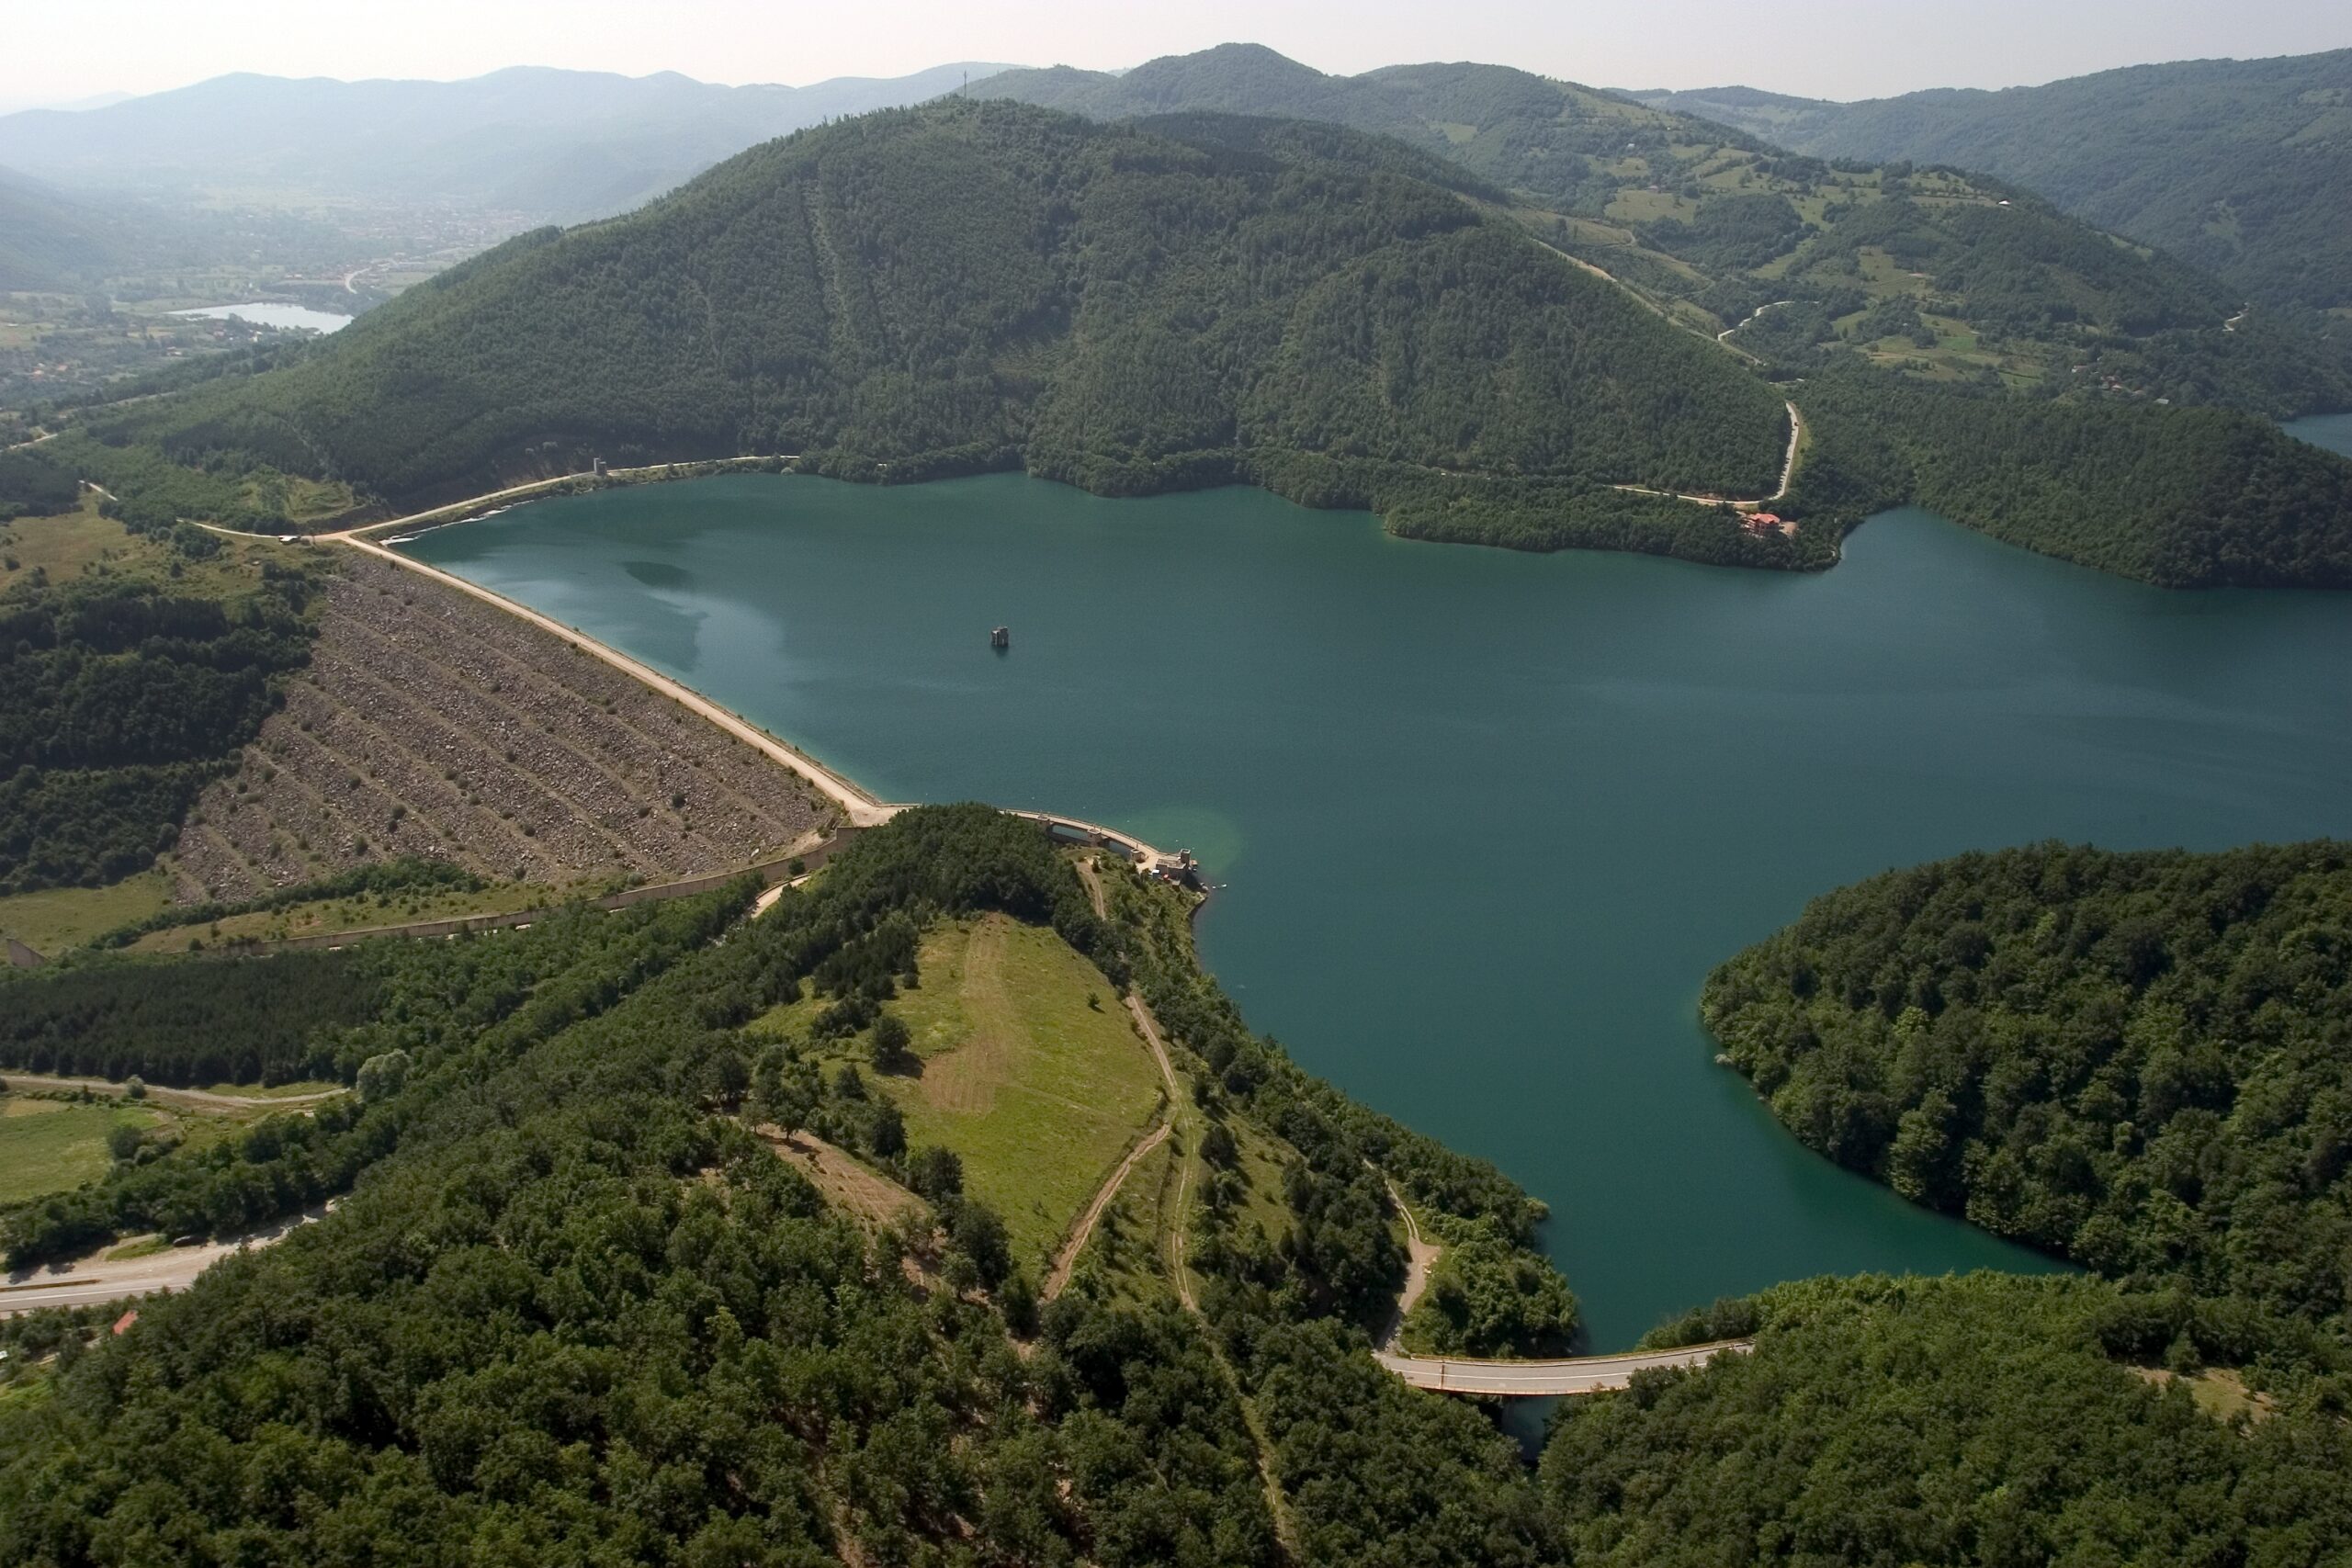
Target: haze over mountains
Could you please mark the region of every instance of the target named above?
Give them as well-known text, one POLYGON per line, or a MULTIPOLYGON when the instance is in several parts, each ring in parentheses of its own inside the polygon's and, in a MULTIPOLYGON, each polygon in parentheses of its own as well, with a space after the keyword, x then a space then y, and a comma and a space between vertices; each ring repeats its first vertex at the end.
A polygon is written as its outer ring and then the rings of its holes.
POLYGON ((123 251, 126 240, 118 218, 74 201, 45 185, 0 167, 0 290, 65 288, 81 278, 106 270, 123 251))
POLYGON ((29 110, 0 118, 0 164, 62 184, 156 195, 217 194, 226 198, 290 193, 331 205, 418 204, 508 209, 529 221, 573 221, 628 209, 752 144, 822 120, 931 98, 1002 67, 965 62, 892 79, 840 78, 806 86, 714 86, 670 72, 640 78, 523 66, 461 82, 297 80, 240 73, 88 111, 29 110))
POLYGON ((2213 60, 2143 65, 2004 92, 1949 89, 1848 104, 1793 97, 1746 86, 1630 95, 1650 106, 1699 115, 1810 155, 1953 164, 2020 182, 2085 219, 2222 273, 2256 299, 2333 310, 2352 306, 2352 49, 2270 60, 2213 60))

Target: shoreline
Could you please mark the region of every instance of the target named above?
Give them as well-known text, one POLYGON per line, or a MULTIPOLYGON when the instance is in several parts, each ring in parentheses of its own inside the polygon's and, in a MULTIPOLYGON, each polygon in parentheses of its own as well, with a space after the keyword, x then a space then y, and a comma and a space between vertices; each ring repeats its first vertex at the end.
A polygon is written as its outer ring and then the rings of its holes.
POLYGON ((880 826, 906 807, 904 803, 884 803, 862 786, 748 720, 627 654, 492 590, 401 554, 355 532, 328 536, 336 542, 448 586, 501 609, 594 657, 715 724, 729 734, 760 750, 817 788, 841 813, 848 825, 856 828, 880 826))
MULTIPOLYGON (((452 588, 502 610, 592 656, 712 723, 814 786, 840 813, 846 828, 856 829, 883 825, 912 804, 885 802, 854 780, 766 729, 617 649, 489 588, 404 555, 363 535, 392 525, 374 525, 371 528, 322 536, 452 588)), ((1064 830, 1077 835, 1079 840, 1124 851, 1144 871, 1176 863, 1179 858, 1128 832, 1065 815, 1031 809, 1009 809, 1007 813, 1036 823, 1050 838, 1064 830)))
POLYGON ((530 481, 400 516, 338 528, 329 527, 301 536, 319 541, 351 542, 369 540, 389 531, 410 527, 424 531, 478 519, 484 508, 506 506, 558 494, 575 493, 617 485, 627 486, 707 477, 745 468, 760 469, 770 464, 789 465, 797 461, 797 453, 690 460, 560 475, 530 481))

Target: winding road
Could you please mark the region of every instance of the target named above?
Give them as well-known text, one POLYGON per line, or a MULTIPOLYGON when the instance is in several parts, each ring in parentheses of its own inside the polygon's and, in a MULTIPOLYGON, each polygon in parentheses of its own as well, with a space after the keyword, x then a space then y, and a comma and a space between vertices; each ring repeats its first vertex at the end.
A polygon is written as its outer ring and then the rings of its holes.
POLYGON ((1716 342, 1724 344, 1733 335, 1770 310, 1792 304, 1793 300, 1777 300, 1759 307, 1737 323, 1716 334, 1716 342))
POLYGON ((1609 487, 1619 491, 1681 500, 1705 505, 1726 505, 1751 508, 1769 504, 1785 498, 1792 480, 1794 468, 1804 429, 1800 412, 1793 401, 1783 401, 1792 426, 1779 484, 1773 494, 1753 500, 1740 500, 1711 495, 1669 491, 1629 484, 1619 484, 1609 487))

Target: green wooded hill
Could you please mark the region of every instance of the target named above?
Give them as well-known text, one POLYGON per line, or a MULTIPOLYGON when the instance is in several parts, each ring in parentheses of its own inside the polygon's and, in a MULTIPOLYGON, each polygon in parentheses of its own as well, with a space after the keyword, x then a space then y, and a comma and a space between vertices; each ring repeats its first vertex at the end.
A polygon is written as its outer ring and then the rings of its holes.
POLYGON ((1707 983, 1702 1012, 1734 1064, 1806 1144, 1910 1197, 2138 1285, 2182 1283, 2202 1294, 2345 1328, 2352 1255, 2352 848, 2320 842, 2213 852, 2117 853, 2056 845, 1969 855, 1877 877, 1815 899, 1795 924, 1725 964, 1707 983))
POLYGON ((0 592, 0 894, 65 886, 96 886, 142 870, 175 841, 181 822, 207 783, 233 768, 239 751, 278 705, 282 678, 309 662, 312 631, 306 616, 312 583, 299 570, 220 561, 198 581, 179 581, 185 563, 220 556, 220 539, 187 527, 129 570, 60 584, 21 579, 0 592))
POLYGON ((2211 402, 2274 416, 2324 410, 2352 400, 2352 328, 2292 311, 2245 310, 2245 289, 2159 253, 2120 242, 2017 185, 1935 164, 1966 159, 1871 163, 1799 155, 1723 124, 1504 67, 1471 63, 1400 65, 1350 77, 1329 76, 1255 45, 1232 45, 1151 62, 1122 74, 1068 70, 1004 72, 971 88, 1112 119, 1193 109, 1320 118, 1395 138, 1454 163, 1510 195, 1511 210, 1547 243, 1598 266, 1696 333, 1732 332, 1743 350, 1792 374, 1809 370, 1828 355, 1853 355, 1932 379, 1985 381, 2050 397, 2211 402))
POLYGON ((243 962, 107 960, 64 976, 0 976, 0 998, 127 1023, 126 1049, 179 1064, 184 1034, 125 992, 164 996, 181 1023, 232 1026, 275 1007, 357 1090, 215 1144, 122 1160, 90 1188, 1 1214, 17 1266, 140 1228, 228 1229, 345 1192, 337 1213, 142 1309, 131 1334, 99 1336, 62 1314, 0 1330, 0 1559, 23 1563, 252 1562, 937 1563, 1272 1564, 1286 1561, 1266 1486, 1279 1474, 1283 1523, 1309 1562, 1542 1562, 1548 1530, 1510 1444, 1471 1407, 1412 1393, 1360 1352, 1403 1274, 1378 1162, 1417 1202, 1506 1237, 1513 1269, 1544 1269, 1524 1247, 1540 1210, 1497 1173, 1344 1100, 1245 1031, 1190 956, 1186 908, 1170 892, 1112 871, 1114 919, 1098 919, 1069 863, 1028 823, 967 806, 915 810, 860 840, 755 922, 744 919, 755 884, 609 915, 576 908, 514 932, 243 962), (1007 1273, 1001 1222, 957 1191, 953 1163, 880 1145, 864 1089, 797 1111, 928 1197, 922 1217, 861 1226, 750 1132, 790 1095, 810 1042, 758 1042, 741 1026, 805 990, 865 1012, 919 983, 914 936, 927 923, 988 910, 1055 932, 1114 987, 1131 973, 1177 1030, 1193 1112, 1272 1171, 1210 1170, 1196 1226, 1197 1308, 1090 1276, 1039 1312, 1033 1280, 1007 1273), (1272 1244, 1232 1213, 1271 1205, 1280 1220, 1272 1244), (1399 1521, 1416 1527, 1406 1556, 1379 1549, 1399 1521))
POLYGON ((2352 186, 2352 50, 2262 60, 2210 60, 2138 66, 2001 92, 1939 90, 1843 105, 1737 87, 1633 95, 1645 104, 1719 121, 1796 152, 1825 157, 1955 164, 2012 179, 2049 197, 2069 212, 2212 270, 2254 299, 2339 311, 2352 305, 2352 220, 2343 196, 2352 186))
POLYGON ((744 452, 808 454, 825 471, 896 480, 1011 463, 1113 492, 1228 478, 1257 458, 1374 462, 1425 478, 1457 472, 1758 494, 1774 487, 1787 426, 1780 398, 1736 362, 1471 205, 1449 166, 1363 137, 1272 124, 1109 127, 1009 103, 952 101, 844 122, 753 149, 628 219, 519 238, 380 309, 286 368, 91 419, 104 439, 152 441, 187 462, 230 451, 292 471, 328 472, 395 503, 481 490, 497 478, 597 453, 614 462, 744 452))
MULTIPOLYGON (((1405 536, 1536 549, 1603 547, 1786 570, 1832 565, 1844 532, 1879 506, 1917 499, 2017 543, 2166 584, 2340 585, 2352 576, 2352 464, 2284 446, 2253 412, 2335 398, 2333 373, 2258 320, 2194 324, 2225 306, 2195 274, 2130 252, 2026 200, 2004 209, 1944 175, 1823 222, 1764 223, 1778 254, 1746 245, 1744 219, 1785 197, 1741 189, 1764 154, 1747 152, 1672 231, 1686 252, 1730 257, 1768 294, 1798 266, 1821 288, 1732 332, 1699 306, 1569 259, 1580 224, 1435 150, 1340 126, 1188 110, 1110 125, 998 99, 956 100, 840 123, 755 149, 626 220, 517 238, 320 343, 281 351, 163 395, 91 410, 38 461, 76 466, 147 522, 220 513, 203 498, 266 493, 279 473, 337 480, 390 508, 452 499, 543 473, 710 456, 795 453, 804 469, 889 483, 1012 465, 1114 495, 1244 479, 1313 506, 1371 507, 1405 536), (1927 349, 1917 280, 1889 269, 1933 254, 1970 288, 1971 310, 2029 333, 2076 330, 2110 344, 2057 378, 2038 359, 2007 378, 1970 359, 1987 341, 1973 328, 1927 349), (1624 488, 1754 499, 1775 491, 1787 432, 1784 390, 1804 409, 1815 437, 1786 505, 1800 533, 1748 535, 1727 511, 1624 488), (2116 291, 2059 282, 1984 236, 2042 223, 2080 251, 2064 276, 2114 274, 2116 291), (1911 333, 1883 355, 1848 331, 1911 333)), ((1217 51, 1159 97, 1233 98, 1232 66, 1299 69, 1262 51, 1217 51)), ((1656 112, 1594 96, 1616 118, 1656 112)))
POLYGON ((2012 397, 1984 388, 1926 385, 1883 369, 1841 362, 1809 378, 1798 394, 1813 436, 1804 468, 1782 510, 1826 526, 1896 502, 1915 502, 2006 542, 2165 587, 2352 585, 2352 462, 2290 436, 2267 422, 2213 408, 2165 409, 2105 402, 2073 404, 2012 397))
MULTIPOLYGON (((32 1564, 474 1562, 812 1568, 820 1563, 1539 1568, 1543 1564, 2221 1562, 2323 1568, 2352 1544, 2352 1383, 2340 1346, 2313 1325, 2197 1295, 2158 1269, 2148 1290, 2088 1278, 1804 1280, 1667 1325, 1662 1342, 1752 1335, 1753 1351, 1563 1405, 1536 1469, 1476 1404, 1409 1390, 1367 1353, 1403 1262, 1383 1175, 1489 1263, 1459 1285, 1478 1301, 1549 1269, 1525 1249, 1542 1211, 1498 1173, 1350 1101, 1254 1035, 1193 956, 1184 901, 1107 867, 1106 919, 1035 827, 974 806, 909 811, 749 921, 752 886, 608 914, 574 908, 512 931, 249 961, 105 959, 0 981, 0 1016, 85 1017, 113 1036, 118 1067, 202 1070, 187 1047, 270 1015, 277 1062, 352 1081, 355 1091, 202 1145, 146 1146, 85 1189, 0 1213, 14 1265, 152 1228, 229 1231, 339 1194, 335 1213, 142 1306, 120 1337, 111 1305, 0 1324, 0 1560, 32 1564), (747 1032, 766 1009, 806 996, 865 1013, 922 986, 918 932, 983 910, 1050 933, 1114 989, 1131 979, 1170 1035, 1204 1168, 1184 1221, 1197 1299, 1096 1270, 1040 1311, 1030 1279, 1006 1269, 1001 1221, 958 1190, 940 1153, 886 1146, 870 1091, 816 1081, 809 1042, 747 1032), (922 1217, 864 1224, 751 1133, 786 1102, 849 1154, 924 1190, 922 1217)), ((2280 992, 2266 1006, 2293 1021, 2306 1002, 2280 992)))

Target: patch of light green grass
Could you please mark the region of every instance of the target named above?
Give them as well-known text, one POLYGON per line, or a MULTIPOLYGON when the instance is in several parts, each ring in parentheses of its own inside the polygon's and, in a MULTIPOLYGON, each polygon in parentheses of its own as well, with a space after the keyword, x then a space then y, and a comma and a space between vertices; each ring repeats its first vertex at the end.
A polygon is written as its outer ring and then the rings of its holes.
POLYGON ((996 1209, 1007 1223, 1016 1258, 1036 1270, 1151 1117, 1162 1095, 1158 1069, 1113 989, 1098 970, 1050 931, 992 916, 938 928, 926 936, 919 958, 921 985, 890 1004, 912 1032, 921 1071, 876 1077, 905 1117, 910 1145, 940 1145, 956 1151, 963 1161, 967 1192, 996 1209))
POLYGON ((14 1203, 75 1188, 103 1174, 110 1162, 107 1136, 118 1124, 149 1130, 164 1120, 156 1111, 116 1103, 89 1103, 11 1096, 0 1103, 0 1203, 14 1203))

